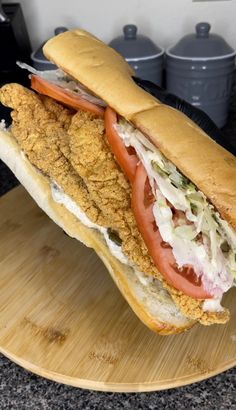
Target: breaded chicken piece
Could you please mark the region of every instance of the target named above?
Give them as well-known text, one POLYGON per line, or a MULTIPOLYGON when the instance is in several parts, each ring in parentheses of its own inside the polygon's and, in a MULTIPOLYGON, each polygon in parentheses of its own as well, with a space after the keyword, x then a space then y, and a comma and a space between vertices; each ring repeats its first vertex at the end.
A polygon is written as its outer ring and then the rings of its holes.
POLYGON ((70 147, 70 160, 75 170, 81 175, 85 182, 91 198, 101 210, 106 218, 107 226, 117 231, 122 241, 122 248, 124 252, 139 270, 159 279, 168 290, 183 314, 192 319, 198 320, 205 324, 216 323, 214 322, 223 323, 228 320, 229 311, 225 310, 221 312, 204 312, 202 308, 202 302, 187 296, 166 283, 162 276, 156 268, 149 254, 145 244, 138 230, 136 222, 131 207, 130 199, 131 195, 131 190, 130 185, 113 156, 104 133, 104 124, 102 119, 98 119, 94 115, 82 112, 79 112, 73 116, 68 132, 70 139, 69 143, 70 147))
POLYGON ((90 219, 99 224, 105 224, 105 221, 99 209, 91 200, 83 180, 75 171, 72 166, 63 153, 68 145, 68 138, 67 131, 74 113, 58 104, 51 99, 43 96, 39 96, 18 84, 8 84, 1 88, 0 99, 3 104, 14 109, 12 113, 13 125, 11 131, 13 135, 17 140, 22 149, 29 159, 31 163, 42 171, 60 186, 69 195, 77 202, 90 219))
POLYGON ((116 231, 122 240, 122 248, 124 252, 139 270, 149 275, 154 276, 161 280, 182 312, 188 317, 206 324, 226 322, 229 314, 227 310, 220 312, 204 312, 202 308, 202 302, 188 297, 166 283, 152 262, 145 244, 139 232, 130 204, 131 188, 126 178, 120 169, 111 152, 104 134, 104 121, 92 114, 81 111, 75 114, 49 98, 42 96, 38 96, 32 92, 16 84, 10 84, 1 89, 0 98, 2 103, 14 109, 12 132, 21 147, 33 164, 61 186, 65 192, 75 200, 92 221, 102 226, 108 227, 116 231))
POLYGON ((70 160, 74 168, 84 180, 88 189, 90 196, 101 210, 107 221, 108 226, 112 229, 117 232, 122 240, 122 248, 126 255, 144 272, 150 275, 154 276, 158 274, 149 256, 148 251, 140 234, 131 208, 131 188, 124 174, 120 169, 111 152, 104 134, 104 121, 91 114, 80 111, 73 118, 68 131, 70 138, 70 160))

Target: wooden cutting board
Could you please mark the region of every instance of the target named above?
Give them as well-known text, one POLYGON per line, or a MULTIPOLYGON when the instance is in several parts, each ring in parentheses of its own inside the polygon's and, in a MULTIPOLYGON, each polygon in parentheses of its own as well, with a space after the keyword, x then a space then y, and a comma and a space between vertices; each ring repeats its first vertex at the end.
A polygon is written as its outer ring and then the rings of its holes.
POLYGON ((165 337, 154 334, 138 320, 116 288, 102 263, 93 251, 65 235, 35 204, 23 188, 17 188, 0 199, 0 352, 25 368, 41 376, 63 383, 79 387, 97 390, 123 392, 152 391, 180 386, 198 381, 210 377, 236 365, 236 288, 227 294, 225 303, 232 311, 231 319, 228 324, 208 327, 197 326, 185 334, 165 337))

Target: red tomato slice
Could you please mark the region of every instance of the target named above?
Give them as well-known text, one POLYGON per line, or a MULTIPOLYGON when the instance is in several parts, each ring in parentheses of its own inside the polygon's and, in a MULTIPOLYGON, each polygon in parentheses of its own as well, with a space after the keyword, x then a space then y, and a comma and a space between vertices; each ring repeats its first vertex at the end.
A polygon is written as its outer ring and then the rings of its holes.
POLYGON ((152 209, 154 200, 146 171, 143 165, 140 163, 137 167, 136 173, 132 189, 132 206, 139 230, 145 242, 151 256, 157 268, 169 284, 173 286, 187 295, 198 299, 212 298, 212 295, 209 294, 204 290, 201 278, 197 277, 192 266, 187 265, 180 269, 177 265, 171 246, 167 243, 163 241, 155 221, 152 209))
POLYGON ((115 126, 117 123, 117 116, 114 110, 109 107, 107 107, 105 111, 105 126, 107 138, 110 145, 112 151, 115 156, 117 161, 131 183, 133 182, 135 174, 138 161, 139 161, 134 149, 131 147, 126 147, 124 143, 116 131, 115 126))
POLYGON ((91 112, 100 116, 104 116, 104 109, 82 98, 78 94, 78 96, 67 90, 66 90, 59 86, 49 82, 42 78, 38 76, 32 75, 31 78, 31 88, 40 93, 48 96, 60 102, 73 109, 77 110, 81 109, 82 110, 91 112))

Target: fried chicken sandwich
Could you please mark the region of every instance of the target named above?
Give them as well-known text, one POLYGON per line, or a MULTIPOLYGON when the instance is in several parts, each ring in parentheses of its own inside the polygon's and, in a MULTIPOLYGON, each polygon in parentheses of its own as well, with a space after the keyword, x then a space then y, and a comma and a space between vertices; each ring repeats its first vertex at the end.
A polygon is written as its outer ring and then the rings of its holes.
POLYGON ((162 334, 180 333, 198 322, 204 325, 228 322, 230 312, 220 304, 222 297, 234 284, 236 269, 236 158, 206 135, 202 130, 183 114, 163 104, 136 85, 132 79, 133 71, 121 56, 92 35, 82 30, 76 30, 63 33, 49 40, 44 47, 44 54, 58 66, 58 70, 47 72, 38 72, 31 68, 31 91, 18 84, 7 84, 0 89, 1 103, 12 108, 12 125, 10 130, 0 132, 0 157, 9 166, 37 203, 66 233, 94 249, 103 261, 121 292, 139 318, 151 329, 162 334))

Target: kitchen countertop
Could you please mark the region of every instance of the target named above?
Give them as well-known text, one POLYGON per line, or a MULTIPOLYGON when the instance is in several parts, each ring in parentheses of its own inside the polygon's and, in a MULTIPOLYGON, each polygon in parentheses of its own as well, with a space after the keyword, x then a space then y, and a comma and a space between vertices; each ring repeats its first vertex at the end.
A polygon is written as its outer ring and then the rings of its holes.
POLYGON ((44 409, 63 410, 76 409, 90 410, 117 410, 122 409, 141 410, 155 410, 168 409, 179 410, 186 409, 217 410, 236 409, 236 368, 208 380, 192 385, 175 389, 157 392, 125 394, 121 393, 108 393, 88 391, 55 383, 34 375, 26 371, 5 358, 0 356, 0 408, 6 410, 25 410, 29 409, 38 410, 44 409))
MULTIPOLYGON (((86 409, 132 409, 136 410, 141 409, 181 409, 184 407, 189 410, 192 409, 212 409, 223 410, 227 409, 236 410, 236 367, 210 379, 188 386, 170 390, 148 393, 136 393, 130 394, 94 392, 66 386, 50 381, 34 375, 21 368, 0 354, 0 408, 5 410, 10 409, 15 409, 19 410, 32 409, 36 410, 40 409, 86 409)), ((236 77, 235 79, 230 107, 230 113, 228 122, 223 131, 224 136, 229 142, 236 150, 236 77)), ((0 160, 0 195, 2 195, 17 185, 18 182, 13 175, 0 160)))

